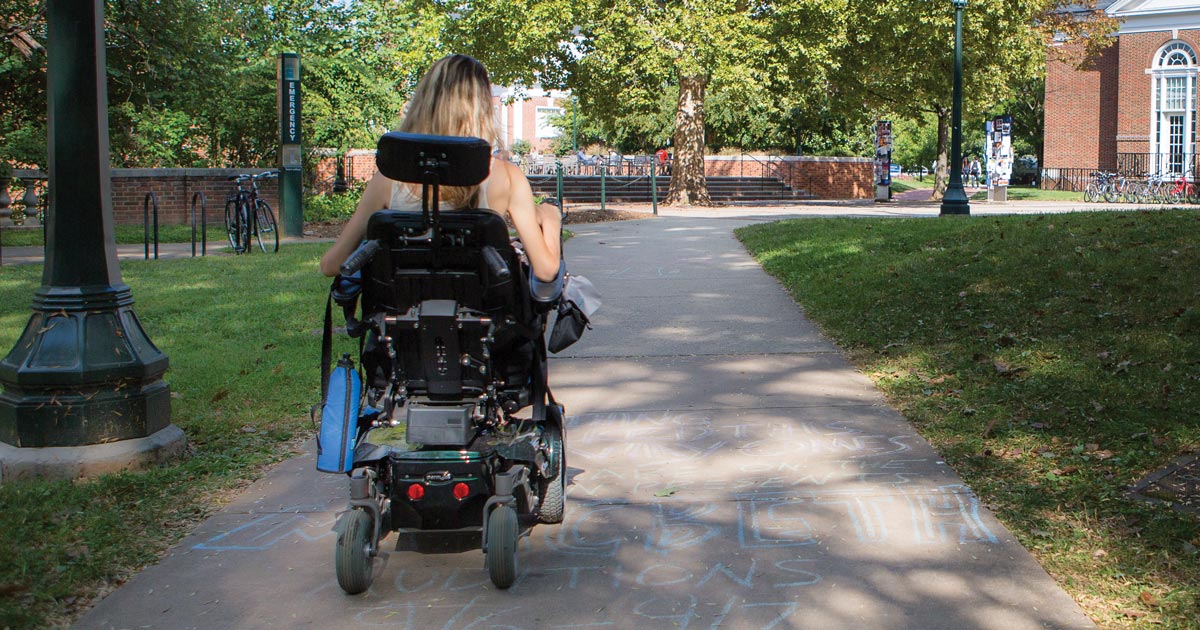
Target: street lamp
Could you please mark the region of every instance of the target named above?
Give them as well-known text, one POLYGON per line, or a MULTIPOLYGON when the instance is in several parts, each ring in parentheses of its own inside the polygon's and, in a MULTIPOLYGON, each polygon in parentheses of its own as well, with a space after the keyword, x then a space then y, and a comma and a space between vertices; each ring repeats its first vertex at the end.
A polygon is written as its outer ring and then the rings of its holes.
POLYGON ((970 205, 962 183, 962 134, 961 130, 962 96, 962 11, 967 6, 967 0, 951 0, 955 10, 955 37, 952 116, 952 127, 950 173, 950 179, 942 201, 940 215, 970 215, 970 205))

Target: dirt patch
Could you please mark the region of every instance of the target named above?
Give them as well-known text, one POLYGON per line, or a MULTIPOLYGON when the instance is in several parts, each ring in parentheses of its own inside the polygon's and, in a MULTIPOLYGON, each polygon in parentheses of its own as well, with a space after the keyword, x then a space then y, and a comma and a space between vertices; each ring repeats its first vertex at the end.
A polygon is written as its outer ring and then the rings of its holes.
POLYGON ((611 209, 602 210, 596 209, 568 209, 564 219, 565 225, 641 219, 645 219, 653 216, 646 213, 611 209))
MULTIPOLYGON (((615 209, 569 209, 564 218, 564 225, 596 223, 614 221, 645 219, 653 216, 646 213, 615 209)), ((309 222, 304 224, 304 236, 315 238, 336 238, 340 235, 344 222, 340 221, 323 221, 321 222, 309 222)))

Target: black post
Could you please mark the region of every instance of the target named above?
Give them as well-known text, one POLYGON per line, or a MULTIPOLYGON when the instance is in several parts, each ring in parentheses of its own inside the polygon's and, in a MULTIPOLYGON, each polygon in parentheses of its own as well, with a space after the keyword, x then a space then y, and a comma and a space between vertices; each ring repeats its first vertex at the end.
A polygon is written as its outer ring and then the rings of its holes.
POLYGON ((169 386, 161 379, 169 360, 150 340, 135 314, 130 288, 122 282, 115 251, 111 195, 102 0, 49 0, 47 7, 50 206, 46 218, 46 253, 42 286, 34 292, 31 317, 20 339, 0 364, 0 461, 3 480, 28 476, 74 477, 159 461, 180 451, 185 441, 183 433, 171 423, 169 386))
POLYGON ((969 215, 970 210, 969 200, 965 192, 962 181, 962 134, 961 130, 962 90, 962 12, 968 0, 951 0, 955 10, 955 36, 952 115, 951 162, 950 180, 942 200, 940 215, 969 215))

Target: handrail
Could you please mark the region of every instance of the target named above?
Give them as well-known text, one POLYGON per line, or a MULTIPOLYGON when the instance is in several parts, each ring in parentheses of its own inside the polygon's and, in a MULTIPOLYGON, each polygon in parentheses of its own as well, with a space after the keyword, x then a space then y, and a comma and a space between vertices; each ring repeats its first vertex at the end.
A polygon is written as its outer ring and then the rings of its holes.
POLYGON ((199 200, 201 229, 201 256, 206 256, 207 232, 207 221, 206 198, 204 191, 198 191, 192 196, 191 207, 191 253, 192 257, 196 257, 196 232, 197 210, 197 202, 199 200))
POLYGON ((156 261, 159 257, 159 242, 158 219, 159 208, 156 195, 152 190, 145 195, 143 206, 144 220, 144 256, 146 260, 150 260, 150 220, 151 204, 153 209, 153 226, 154 258, 156 261))

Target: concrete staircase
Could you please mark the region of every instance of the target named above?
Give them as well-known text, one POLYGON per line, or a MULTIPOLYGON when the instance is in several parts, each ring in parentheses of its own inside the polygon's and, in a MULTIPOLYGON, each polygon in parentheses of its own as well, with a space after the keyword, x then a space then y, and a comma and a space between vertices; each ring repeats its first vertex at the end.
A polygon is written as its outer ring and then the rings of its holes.
MULTIPOLYGON (((738 177, 708 177, 707 182, 709 193, 713 201, 722 203, 783 201, 810 197, 803 191, 796 191, 776 178, 738 177)), ((605 178, 604 184, 606 201, 616 203, 651 203, 651 184, 648 176, 610 176, 605 178)), ((563 176, 563 196, 567 203, 599 203, 601 199, 601 178, 597 176, 563 176)), ((535 196, 553 197, 557 194, 555 176, 535 176, 529 178, 535 196)), ((670 176, 657 176, 657 194, 660 202, 665 198, 669 189, 670 176)))

